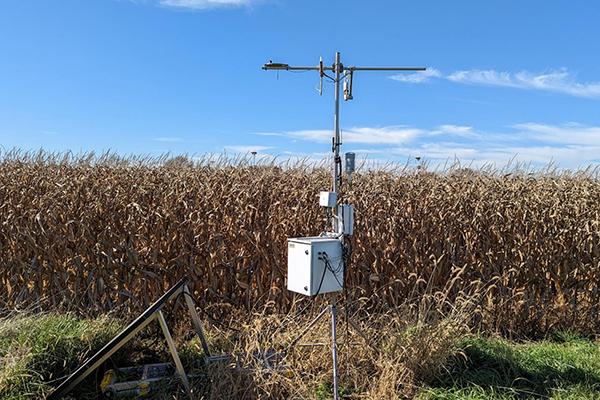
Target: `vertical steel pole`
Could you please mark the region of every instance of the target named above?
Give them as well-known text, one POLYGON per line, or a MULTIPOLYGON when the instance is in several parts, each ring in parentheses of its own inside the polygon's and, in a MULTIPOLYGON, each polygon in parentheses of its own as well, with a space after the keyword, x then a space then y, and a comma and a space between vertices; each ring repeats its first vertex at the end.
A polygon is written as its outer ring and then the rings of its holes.
POLYGON ((333 370, 333 392, 334 400, 339 400, 338 387, 338 380, 337 357, 337 337, 336 333, 337 317, 337 308, 335 296, 332 301, 330 306, 331 314, 331 326, 332 348, 333 370))
MULTIPOLYGON (((337 193, 339 189, 338 184, 340 182, 338 174, 342 171, 338 171, 338 165, 340 142, 340 84, 341 70, 342 68, 340 52, 336 52, 335 59, 335 103, 334 126, 333 151, 333 191, 337 193)), ((332 357, 333 367, 333 396, 334 400, 339 400, 338 387, 337 351, 337 337, 336 333, 337 317, 337 310, 336 299, 334 295, 330 306, 331 316, 332 357)), ((338 232, 338 220, 334 217, 332 221, 333 232, 338 232)), ((333 207, 333 215, 337 217, 337 205, 333 207)))
MULTIPOLYGON (((338 184, 339 181, 337 160, 339 159, 340 135, 340 115, 339 117, 340 107, 339 103, 340 97, 340 86, 341 66, 342 68, 340 52, 336 52, 335 59, 335 102, 334 125, 333 148, 333 165, 332 176, 333 180, 332 191, 337 193, 339 189, 338 184)), ((338 222, 336 218, 332 218, 332 223, 333 231, 338 232, 338 222)), ((337 205, 332 210, 334 215, 337 215, 337 205)))

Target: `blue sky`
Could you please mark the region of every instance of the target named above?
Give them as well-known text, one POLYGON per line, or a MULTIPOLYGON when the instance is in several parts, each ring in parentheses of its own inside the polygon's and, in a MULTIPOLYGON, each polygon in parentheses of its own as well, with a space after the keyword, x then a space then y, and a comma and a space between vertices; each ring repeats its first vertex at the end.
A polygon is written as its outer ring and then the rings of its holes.
POLYGON ((316 73, 263 72, 259 67, 268 60, 305 65, 317 65, 320 55, 330 64, 337 49, 346 65, 424 65, 430 69, 422 75, 356 72, 354 83, 354 101, 342 103, 343 151, 354 151, 374 161, 405 161, 419 156, 436 164, 457 157, 466 163, 503 165, 512 159, 542 165, 550 161, 568 169, 600 163, 600 3, 579 1, 368 1, 212 0, 3 0, 0 6, 0 144, 5 148, 87 151, 112 150, 122 154, 207 153, 258 151, 268 156, 321 158, 328 151, 333 120, 332 87, 328 84, 320 98, 316 73))

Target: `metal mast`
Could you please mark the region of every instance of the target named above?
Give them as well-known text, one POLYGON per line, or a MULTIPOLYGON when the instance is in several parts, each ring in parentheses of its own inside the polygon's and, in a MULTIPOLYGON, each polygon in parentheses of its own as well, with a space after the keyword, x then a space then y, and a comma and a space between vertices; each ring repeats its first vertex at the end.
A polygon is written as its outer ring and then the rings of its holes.
MULTIPOLYGON (((344 67, 341 61, 340 53, 336 51, 334 64, 330 67, 324 66, 321 58, 318 66, 291 66, 287 64, 270 62, 261 67, 265 70, 310 71, 319 71, 320 77, 320 90, 322 94, 322 85, 324 76, 334 82, 334 129, 332 141, 333 162, 332 175, 332 192, 321 192, 319 204, 328 208, 328 218, 331 218, 333 231, 323 233, 330 236, 329 240, 340 241, 339 253, 342 260, 342 273, 345 274, 346 264, 351 252, 351 247, 347 242, 353 231, 353 205, 339 203, 337 192, 341 189, 342 167, 340 155, 341 140, 340 129, 340 82, 345 79, 343 92, 345 100, 353 100, 352 87, 353 75, 355 71, 425 71, 424 67, 344 67), (326 71, 333 71, 333 76, 328 75, 326 71)), ((332 359, 333 363, 333 388, 334 400, 339 400, 338 383, 336 330, 337 312, 336 297, 334 295, 329 306, 320 313, 308 326, 293 343, 296 343, 329 309, 331 316, 332 359)), ((303 294, 308 290, 308 286, 299 289, 295 283, 299 280, 296 274, 291 285, 290 283, 290 272, 303 267, 290 249, 294 249, 296 244, 289 242, 303 239, 309 243, 314 243, 315 238, 304 238, 288 239, 288 289, 303 294)), ((349 179, 354 169, 354 153, 346 153, 346 169, 349 179)), ((328 292, 343 290, 343 276, 341 284, 336 276, 336 272, 329 266, 329 273, 333 275, 340 287, 328 290, 328 292)), ((328 257, 326 252, 322 252, 327 262, 322 268, 324 278, 327 274, 328 257)), ((315 267, 311 261, 309 267, 311 275, 315 267)), ((308 248, 302 255, 309 254, 308 248)), ((316 239, 323 240, 322 236, 316 239)), ((317 293, 320 291, 320 284, 317 293)))
MULTIPOLYGON (((334 155, 332 177, 333 181, 332 186, 332 191, 337 193, 341 182, 341 160, 339 156, 339 149, 341 144, 340 133, 339 96, 340 87, 339 89, 340 78, 343 67, 340 58, 340 52, 336 52, 335 59, 335 84, 334 95, 335 101, 334 124, 334 131, 333 146, 332 150, 334 155)), ((334 216, 336 211, 334 207, 334 216)))

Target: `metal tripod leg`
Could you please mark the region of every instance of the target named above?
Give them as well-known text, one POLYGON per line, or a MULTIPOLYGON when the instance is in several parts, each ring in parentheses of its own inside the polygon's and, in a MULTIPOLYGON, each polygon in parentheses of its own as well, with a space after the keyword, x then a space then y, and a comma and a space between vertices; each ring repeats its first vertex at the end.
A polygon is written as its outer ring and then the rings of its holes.
POLYGON ((206 338, 204 334, 204 330, 202 324, 198 315, 196 311, 195 305, 190 292, 189 288, 186 284, 183 288, 184 295, 186 304, 190 313, 195 330, 200 339, 202 347, 206 357, 210 357, 211 355, 206 338))
POLYGON ((293 347, 298 341, 302 339, 307 332, 318 322, 329 309, 329 305, 321 311, 309 324, 290 344, 288 347, 289 348, 293 347))
POLYGON ((327 311, 329 311, 331 315, 331 327, 332 349, 333 377, 333 390, 334 400, 339 400, 338 387, 338 380, 337 355, 337 333, 336 329, 337 323, 337 307, 335 298, 333 298, 330 305, 324 308, 304 329, 290 344, 288 348, 292 347, 299 342, 311 328, 324 316, 327 311))
POLYGON ((187 376, 180 359, 174 342, 169 330, 165 319, 163 313, 159 310, 157 313, 159 322, 164 335, 175 365, 178 374, 190 398, 192 398, 190 386, 187 376))
POLYGON ((379 351, 370 341, 367 336, 364 332, 353 320, 348 317, 348 322, 349 324, 360 337, 362 337, 365 342, 369 347, 377 352, 379 351))
POLYGON ((330 309, 331 313, 331 328, 332 350, 333 374, 333 390, 334 400, 338 400, 338 381, 337 358, 337 338, 336 334, 337 316, 337 307, 335 298, 333 298, 331 304, 328 308, 330 309))

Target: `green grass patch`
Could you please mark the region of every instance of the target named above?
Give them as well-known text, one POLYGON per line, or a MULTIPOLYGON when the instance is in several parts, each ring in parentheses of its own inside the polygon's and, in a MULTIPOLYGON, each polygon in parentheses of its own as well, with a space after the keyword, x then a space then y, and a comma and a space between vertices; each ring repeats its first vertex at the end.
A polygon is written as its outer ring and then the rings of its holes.
POLYGON ((460 347, 462 354, 453 357, 446 370, 430 382, 420 395, 420 399, 473 399, 496 399, 500 400, 519 399, 600 399, 600 346, 571 333, 559 334, 551 341, 514 344, 502 339, 488 339, 479 337, 463 340, 460 347))
POLYGON ((43 398, 51 389, 56 380, 70 373, 91 354, 109 341, 122 327, 120 323, 107 317, 90 320, 81 319, 69 314, 58 315, 54 314, 18 315, 0 320, 0 399, 33 399, 43 398))

